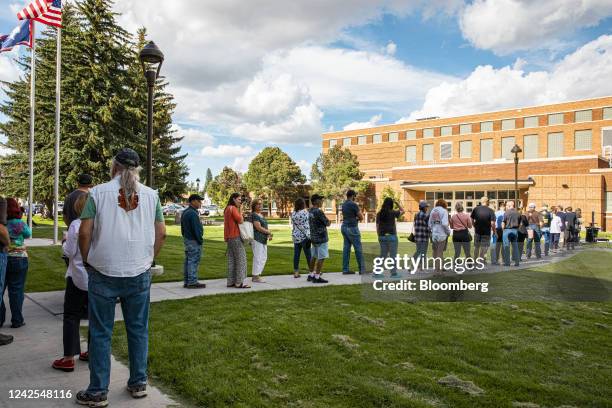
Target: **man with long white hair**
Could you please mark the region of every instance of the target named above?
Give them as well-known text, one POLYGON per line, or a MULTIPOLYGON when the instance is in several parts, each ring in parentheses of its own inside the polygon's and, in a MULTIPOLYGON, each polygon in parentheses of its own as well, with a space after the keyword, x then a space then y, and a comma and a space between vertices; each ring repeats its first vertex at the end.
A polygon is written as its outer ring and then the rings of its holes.
POLYGON ((140 162, 138 154, 130 148, 119 151, 113 160, 111 168, 111 181, 94 187, 81 214, 82 221, 79 232, 79 245, 84 264, 89 274, 88 290, 89 324, 90 335, 89 356, 90 382, 87 390, 81 391, 76 396, 78 404, 98 407, 108 405, 107 396, 110 379, 111 341, 114 323, 116 298, 120 299, 127 334, 130 372, 127 389, 135 399, 146 396, 149 310, 151 275, 150 269, 163 244, 165 237, 165 225, 157 192, 139 182, 140 162))

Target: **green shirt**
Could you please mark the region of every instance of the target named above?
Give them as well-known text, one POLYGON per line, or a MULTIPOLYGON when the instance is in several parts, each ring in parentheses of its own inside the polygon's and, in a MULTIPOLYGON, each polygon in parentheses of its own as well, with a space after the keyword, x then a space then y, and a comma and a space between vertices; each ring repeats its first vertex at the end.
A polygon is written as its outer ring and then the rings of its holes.
MULTIPOLYGON (((88 197, 88 198, 84 208, 83 209, 80 218, 83 219, 91 219, 95 218, 96 212, 97 212, 95 203, 92 197, 88 197)), ((156 211, 155 222, 165 222, 160 201, 157 198, 156 205, 156 211)))

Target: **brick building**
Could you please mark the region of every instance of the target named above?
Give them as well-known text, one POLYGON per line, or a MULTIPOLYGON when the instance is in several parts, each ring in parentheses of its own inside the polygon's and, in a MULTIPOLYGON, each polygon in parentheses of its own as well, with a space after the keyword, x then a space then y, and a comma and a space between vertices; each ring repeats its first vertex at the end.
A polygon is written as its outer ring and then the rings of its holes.
POLYGON ((322 142, 324 152, 336 145, 350 149, 358 158, 366 179, 373 183, 376 199, 370 199, 374 207, 384 186, 391 185, 401 196, 404 204, 411 213, 417 209, 419 200, 425 199, 433 203, 438 198, 444 198, 453 206, 459 200, 469 212, 477 204, 480 197, 487 194, 493 204, 514 198, 514 163, 511 148, 517 143, 523 150, 519 155, 519 197, 521 203, 534 202, 539 206, 543 204, 569 206, 581 208, 586 221, 590 223, 592 211, 598 225, 612 231, 612 96, 594 99, 447 118, 429 118, 415 122, 378 126, 373 128, 325 133, 322 142))

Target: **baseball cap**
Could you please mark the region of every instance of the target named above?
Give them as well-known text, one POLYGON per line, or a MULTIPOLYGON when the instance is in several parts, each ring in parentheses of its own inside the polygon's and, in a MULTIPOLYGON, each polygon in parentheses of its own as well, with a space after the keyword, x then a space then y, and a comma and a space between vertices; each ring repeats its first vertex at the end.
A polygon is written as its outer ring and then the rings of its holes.
POLYGON ((191 194, 188 199, 189 203, 190 202, 194 200, 204 200, 204 197, 203 197, 198 194, 191 194))
POLYGON ((127 148, 123 148, 116 154, 115 159, 117 162, 125 166, 134 168, 139 166, 140 163, 140 159, 137 153, 133 149, 127 148))
POLYGON ((78 184, 84 186, 89 186, 93 184, 93 180, 91 175, 82 173, 84 174, 78 174, 77 180, 78 184))
POLYGON ((322 200, 324 197, 318 194, 313 194, 311 197, 311 201, 322 200))
POLYGON ((422 199, 419 203, 419 209, 423 209, 429 207, 429 205, 427 201, 423 200, 422 199))

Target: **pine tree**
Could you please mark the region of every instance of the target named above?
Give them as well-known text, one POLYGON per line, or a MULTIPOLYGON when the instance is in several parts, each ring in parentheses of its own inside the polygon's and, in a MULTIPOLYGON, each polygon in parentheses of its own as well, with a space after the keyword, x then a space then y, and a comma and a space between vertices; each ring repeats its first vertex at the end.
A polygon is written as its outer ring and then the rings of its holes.
MULTIPOLYGON (((62 86, 60 180, 60 196, 64 195, 75 187, 77 175, 84 172, 92 175, 96 184, 109 179, 110 160, 121 147, 133 147, 145 162, 146 152, 146 83, 137 57, 140 46, 145 42, 145 31, 139 32, 138 41, 134 42, 131 35, 116 23, 116 14, 112 12, 112 2, 108 0, 82 0, 74 6, 65 5, 63 13, 62 46, 62 86)), ((35 166, 35 200, 51 204, 53 192, 55 120, 55 76, 56 32, 54 28, 48 28, 37 42, 35 166)), ((7 146, 16 152, 0 160, 0 170, 3 175, 0 186, 9 195, 27 197, 29 137, 29 56, 19 61, 26 74, 24 78, 13 83, 3 83, 8 98, 0 107, 0 111, 7 116, 6 123, 0 123, 0 132, 7 136, 7 146)), ((181 139, 176 137, 171 130, 171 116, 175 106, 172 95, 166 92, 167 81, 161 78, 157 82, 154 123, 154 181, 163 198, 173 198, 184 192, 187 170, 178 143, 181 139)))
POLYGON ((205 194, 207 191, 207 189, 210 183, 213 179, 213 177, 212 172, 210 168, 207 168, 206 174, 204 187, 203 190, 205 194))

